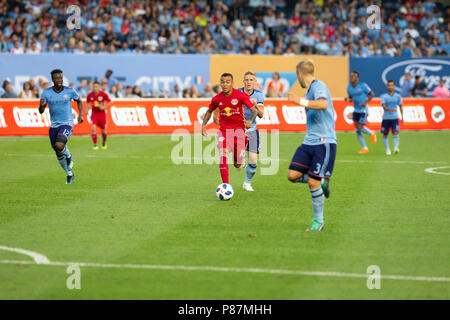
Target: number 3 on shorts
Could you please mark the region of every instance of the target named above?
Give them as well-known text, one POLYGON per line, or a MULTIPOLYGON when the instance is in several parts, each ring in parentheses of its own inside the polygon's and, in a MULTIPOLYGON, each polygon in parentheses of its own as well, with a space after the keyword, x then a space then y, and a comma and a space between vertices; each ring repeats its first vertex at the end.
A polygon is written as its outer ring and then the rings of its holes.
POLYGON ((316 174, 319 174, 320 173, 321 165, 320 163, 317 163, 317 167, 315 171, 312 173, 316 174))

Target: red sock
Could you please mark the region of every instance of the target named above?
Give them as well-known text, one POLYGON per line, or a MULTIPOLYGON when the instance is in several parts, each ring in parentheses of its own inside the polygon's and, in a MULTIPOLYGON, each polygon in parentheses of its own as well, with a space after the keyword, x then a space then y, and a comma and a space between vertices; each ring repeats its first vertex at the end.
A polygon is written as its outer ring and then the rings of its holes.
POLYGON ((219 169, 220 167, 220 172, 222 179, 223 183, 229 184, 229 170, 227 160, 227 156, 226 154, 222 154, 220 157, 220 164, 219 169))
POLYGON ((95 132, 93 135, 92 133, 92 138, 95 146, 96 144, 97 146, 97 135, 95 132))
POLYGON ((103 143, 104 145, 106 143, 107 135, 106 133, 102 133, 103 143))

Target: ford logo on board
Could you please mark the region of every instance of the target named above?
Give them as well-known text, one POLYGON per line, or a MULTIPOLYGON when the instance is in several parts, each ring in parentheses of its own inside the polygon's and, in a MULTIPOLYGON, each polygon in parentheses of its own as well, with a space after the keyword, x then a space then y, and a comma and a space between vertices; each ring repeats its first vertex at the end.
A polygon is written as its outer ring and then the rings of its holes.
POLYGON ((404 82, 404 77, 405 73, 410 73, 413 80, 416 75, 421 76, 421 80, 427 85, 427 95, 432 97, 432 92, 435 87, 439 85, 439 80, 444 79, 446 87, 449 87, 450 83, 450 61, 442 59, 413 59, 393 64, 385 69, 382 73, 382 81, 386 84, 389 79, 395 80, 396 85, 395 90, 399 92, 404 82))

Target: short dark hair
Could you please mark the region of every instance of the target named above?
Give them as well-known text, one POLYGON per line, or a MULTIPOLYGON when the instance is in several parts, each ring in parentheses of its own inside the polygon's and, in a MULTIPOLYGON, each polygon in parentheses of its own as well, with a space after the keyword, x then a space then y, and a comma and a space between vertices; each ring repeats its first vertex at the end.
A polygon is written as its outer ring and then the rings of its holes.
POLYGON ((234 76, 230 73, 223 73, 220 78, 225 77, 231 77, 232 80, 234 80, 233 77, 234 76))
POLYGON ((419 79, 420 81, 420 76, 418 75, 416 75, 415 78, 417 81, 419 79))
POLYGON ((96 84, 100 85, 100 82, 98 81, 94 81, 93 84, 95 85, 96 84))
POLYGON ((55 69, 51 71, 51 75, 52 77, 57 74, 61 74, 64 72, 60 69, 55 69))
POLYGON ((387 83, 395 83, 394 80, 387 80, 387 83))
POLYGON ((360 75, 358 71, 354 70, 350 73, 354 73, 358 75, 359 78, 359 74, 360 75))

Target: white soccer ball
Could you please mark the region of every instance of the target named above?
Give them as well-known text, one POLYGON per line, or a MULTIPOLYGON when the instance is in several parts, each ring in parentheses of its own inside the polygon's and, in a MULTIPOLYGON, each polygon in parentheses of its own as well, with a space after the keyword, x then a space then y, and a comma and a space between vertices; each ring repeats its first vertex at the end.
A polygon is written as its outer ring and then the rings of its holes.
POLYGON ((233 196, 234 192, 232 187, 230 184, 222 183, 216 189, 216 193, 217 197, 221 200, 230 200, 233 196))

